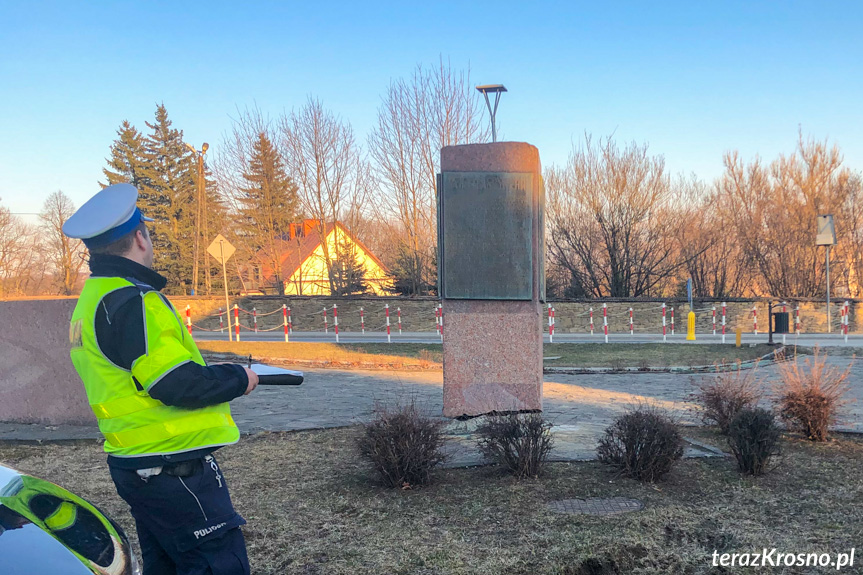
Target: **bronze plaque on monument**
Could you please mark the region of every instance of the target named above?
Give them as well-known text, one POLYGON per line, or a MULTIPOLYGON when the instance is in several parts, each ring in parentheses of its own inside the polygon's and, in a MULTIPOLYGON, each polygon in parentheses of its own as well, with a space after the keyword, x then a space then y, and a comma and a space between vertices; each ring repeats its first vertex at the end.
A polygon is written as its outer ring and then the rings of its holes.
POLYGON ((533 284, 534 255, 533 244, 533 229, 536 210, 533 186, 534 174, 502 172, 444 172, 439 177, 438 209, 439 219, 439 286, 441 296, 446 299, 529 300, 534 299, 533 284))

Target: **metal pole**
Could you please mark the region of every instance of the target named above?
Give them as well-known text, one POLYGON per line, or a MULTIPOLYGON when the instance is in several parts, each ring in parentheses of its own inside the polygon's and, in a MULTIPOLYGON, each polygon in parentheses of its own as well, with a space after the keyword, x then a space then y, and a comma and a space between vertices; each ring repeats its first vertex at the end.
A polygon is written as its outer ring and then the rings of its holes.
MULTIPOLYGON (((205 242, 209 241, 208 224, 208 205, 205 186, 204 158, 202 154, 200 157, 200 173, 199 177, 200 181, 201 195, 203 218, 203 237, 205 242)), ((211 291, 211 267, 208 262, 209 260, 204 256, 205 267, 206 295, 210 297, 211 291)))
POLYGON ((223 275, 224 289, 226 305, 226 310, 228 314, 229 322, 229 330, 228 328, 229 341, 234 341, 231 334, 230 323, 230 308, 229 304, 228 287, 225 258, 224 257, 224 252, 223 248, 224 242, 220 240, 220 249, 221 261, 223 269, 223 275))
MULTIPOLYGON (((196 206, 195 229, 194 249, 193 268, 193 286, 192 291, 193 295, 198 295, 198 281, 199 261, 200 241, 201 219, 201 207, 200 166, 199 169, 199 179, 196 192, 196 206)), ((199 166, 200 164, 200 155, 195 152, 199 160, 199 166)))
POLYGON ((832 332, 831 320, 830 299, 830 269, 829 265, 830 259, 830 247, 828 244, 826 247, 826 293, 827 315, 827 332, 830 333, 832 332))
POLYGON ((773 324, 772 301, 768 301, 768 344, 773 346, 773 331, 774 327, 773 324))

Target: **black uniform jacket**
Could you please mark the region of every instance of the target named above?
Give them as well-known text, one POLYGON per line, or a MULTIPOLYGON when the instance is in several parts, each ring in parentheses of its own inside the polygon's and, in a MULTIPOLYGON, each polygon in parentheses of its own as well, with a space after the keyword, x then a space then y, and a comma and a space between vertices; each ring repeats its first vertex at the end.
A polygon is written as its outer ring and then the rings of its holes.
MULTIPOLYGON (((167 405, 190 409, 199 408, 226 402, 243 395, 248 385, 248 377, 241 365, 225 364, 203 366, 189 361, 169 372, 148 390, 149 395, 167 405)), ((95 329, 97 342, 104 355, 117 366, 130 371, 134 361, 146 353, 146 335, 140 289, 131 287, 127 290, 118 290, 107 295, 99 306, 95 320, 95 329)), ((155 271, 126 258, 111 255, 93 254, 90 259, 91 276, 124 278, 160 292, 168 281, 155 271)), ((129 469, 147 468, 200 457, 214 450, 213 447, 180 454, 133 457, 108 456, 109 465, 129 469)))

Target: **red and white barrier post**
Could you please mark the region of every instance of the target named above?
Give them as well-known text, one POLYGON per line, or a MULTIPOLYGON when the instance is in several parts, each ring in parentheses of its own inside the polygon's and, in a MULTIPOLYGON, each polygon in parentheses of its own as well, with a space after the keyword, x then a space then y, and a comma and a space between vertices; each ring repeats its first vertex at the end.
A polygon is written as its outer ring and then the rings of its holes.
POLYGON ((716 305, 712 306, 712 332, 715 337, 716 334, 716 305))
POLYGON ((285 342, 289 342, 289 335, 287 315, 287 308, 285 304, 283 304, 283 320, 284 334, 284 338, 285 342))
POLYGON ((726 315, 727 307, 725 302, 722 302, 721 306, 722 308, 721 330, 722 332, 722 343, 725 344, 726 328, 726 315))
POLYGON ((795 308, 795 336, 799 336, 801 329, 800 312, 800 308, 798 303, 795 308))
POLYGON ((361 328, 361 330, 363 334, 365 333, 364 318, 364 310, 361 306, 360 310, 361 328))
POLYGON ((547 317, 548 327, 549 343, 553 343, 552 315, 552 307, 549 302, 547 305, 547 317))
POLYGON ((667 342, 667 337, 666 314, 666 305, 664 302, 661 307, 662 311, 662 328, 663 342, 667 342))
POLYGON ((333 309, 334 327, 336 343, 339 343, 339 336, 338 321, 337 308, 337 304, 334 304, 333 309))
POLYGON ((604 331, 605 343, 608 343, 608 335, 607 312, 607 304, 603 302, 603 323, 604 331))
POLYGON ((752 308, 753 326, 754 334, 756 335, 758 334, 757 313, 757 305, 752 308))
POLYGON ((443 341, 444 333, 444 314, 442 304, 438 303, 439 313, 439 329, 441 341, 443 341))
POLYGON ((589 308, 590 322, 590 334, 594 336, 594 328, 593 311, 593 307, 589 308))
POLYGON ((327 309, 323 307, 323 318, 325 330, 325 333, 328 333, 328 326, 327 309))
POLYGON ((258 331, 257 315, 255 306, 254 308, 253 306, 253 314, 254 330, 256 334, 258 331))
POLYGON ((672 305, 670 308, 670 319, 671 335, 674 336, 675 332, 675 319, 674 308, 672 305))
POLYGON ((633 308, 631 307, 629 308, 630 330, 630 335, 634 335, 634 325, 633 312, 633 308))
POLYGON ((219 313, 220 331, 220 332, 224 332, 223 317, 223 312, 222 308, 219 308, 218 313, 219 313))
POLYGON ((556 310, 553 306, 552 309, 552 319, 551 317, 552 323, 552 335, 556 330, 556 310))
POLYGON ((240 334, 239 313, 239 309, 236 303, 234 307, 235 331, 235 337, 236 335, 235 341, 240 342, 240 334))
POLYGON ((292 334, 292 314, 291 309, 289 306, 287 309, 287 314, 288 330, 289 334, 292 334))
POLYGON ((389 305, 385 303, 386 323, 387 339, 388 343, 391 343, 391 333, 390 322, 389 305))
POLYGON ((187 305, 186 310, 186 323, 189 335, 192 335, 192 326, 190 316, 190 305, 187 305))
POLYGON ((400 307, 398 307, 397 310, 397 319, 398 329, 400 336, 402 333, 402 327, 401 316, 400 307))
POLYGON ((849 319, 850 311, 850 302, 845 300, 843 308, 843 322, 844 336, 844 340, 847 344, 848 340, 849 325, 850 323, 849 319))

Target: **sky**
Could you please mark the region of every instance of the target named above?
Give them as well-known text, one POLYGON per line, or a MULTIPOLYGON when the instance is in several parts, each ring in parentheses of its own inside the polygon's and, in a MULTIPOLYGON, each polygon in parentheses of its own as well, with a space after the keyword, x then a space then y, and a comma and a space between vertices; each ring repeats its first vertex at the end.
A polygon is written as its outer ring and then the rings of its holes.
POLYGON ((668 170, 710 181, 722 174, 723 153, 737 149, 747 161, 757 155, 766 160, 794 152, 799 133, 840 146, 848 168, 863 170, 863 42, 860 37, 863 2, 691 2, 525 2, 336 2, 25 2, 0 0, 0 204, 17 213, 37 213, 48 194, 62 189, 78 206, 96 192, 118 126, 126 119, 145 133, 158 103, 164 103, 175 127, 196 147, 206 140, 215 154, 238 109, 255 106, 272 118, 303 105, 311 95, 351 124, 362 141, 374 125, 381 98, 390 82, 445 58, 455 69, 469 69, 471 84, 503 83, 507 88, 497 114, 499 140, 525 141, 538 146, 543 165, 562 164, 586 134, 648 144, 651 154, 664 156, 668 170))

